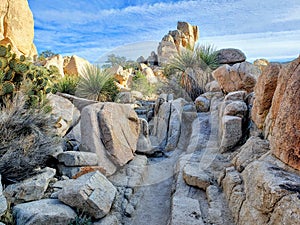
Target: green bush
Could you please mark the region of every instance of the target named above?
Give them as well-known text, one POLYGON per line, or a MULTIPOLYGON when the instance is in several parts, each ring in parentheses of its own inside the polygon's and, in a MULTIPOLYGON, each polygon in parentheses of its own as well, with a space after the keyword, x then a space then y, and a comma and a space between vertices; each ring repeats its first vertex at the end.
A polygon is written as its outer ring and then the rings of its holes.
POLYGON ((139 91, 140 92, 145 96, 151 97, 154 93, 155 95, 158 88, 159 85, 157 84, 150 84, 147 79, 145 75, 140 71, 135 71, 135 75, 133 78, 132 86, 131 90, 135 91, 139 91))
POLYGON ((2 176, 3 183, 11 183, 20 181, 38 173, 37 168, 45 167, 47 160, 51 158, 51 156, 60 144, 58 139, 55 134, 54 126, 55 122, 51 116, 40 109, 29 109, 25 107, 26 102, 24 97, 19 92, 11 102, 7 102, 0 109, 0 173, 2 176))
POLYGON ((91 217, 87 215, 84 213, 79 213, 78 217, 77 215, 76 218, 69 223, 69 225, 92 225, 93 223, 91 217))
POLYGON ((81 74, 79 82, 77 86, 76 92, 75 94, 76 96, 92 100, 101 101, 114 101, 119 92, 118 88, 115 83, 115 81, 113 75, 108 72, 108 70, 103 70, 98 66, 93 65, 89 65, 84 68, 84 69, 81 74))
POLYGON ((123 56, 118 56, 114 54, 111 54, 107 56, 107 60, 104 62, 107 63, 102 66, 104 68, 110 68, 117 65, 120 66, 121 66, 125 69, 127 69, 132 68, 137 69, 139 65, 137 62, 130 60, 123 56))
POLYGON ((69 75, 65 75, 64 77, 59 80, 58 81, 54 86, 55 91, 62 92, 60 93, 65 93, 73 95, 75 95, 76 89, 80 78, 77 76, 69 75))

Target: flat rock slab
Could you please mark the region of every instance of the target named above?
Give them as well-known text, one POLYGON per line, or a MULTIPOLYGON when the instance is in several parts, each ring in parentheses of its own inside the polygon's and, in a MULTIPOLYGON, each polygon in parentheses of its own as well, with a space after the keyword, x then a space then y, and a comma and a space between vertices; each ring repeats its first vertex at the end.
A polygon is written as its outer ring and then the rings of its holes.
POLYGON ((36 200, 38 200, 42 198, 46 190, 51 179, 55 176, 57 170, 50 168, 47 167, 42 170, 41 169, 41 173, 34 176, 21 182, 7 186, 4 192, 5 197, 12 203, 19 203, 31 201, 36 200))
POLYGON ((200 168, 199 164, 195 164, 188 164, 184 167, 183 172, 183 178, 188 185, 194 186, 204 190, 211 184, 211 177, 204 171, 200 168))
POLYGON ((200 208, 198 200, 186 197, 175 197, 174 199, 173 197, 172 208, 172 212, 170 225, 181 225, 185 224, 192 225, 204 225, 204 223, 202 219, 201 214, 200 208))
POLYGON ((59 173, 62 175, 66 176, 70 178, 75 179, 83 175, 91 172, 98 171, 102 173, 103 174, 107 173, 106 172, 104 168, 100 166, 78 166, 70 167, 59 164, 58 167, 59 173))
POLYGON ((96 171, 96 172, 89 173, 82 176, 72 182, 61 190, 58 195, 58 199, 70 206, 85 212, 94 218, 99 219, 103 217, 109 213, 111 207, 115 197, 117 189, 109 182, 105 176, 100 173, 101 172, 96 171))
POLYGON ((16 220, 16 224, 23 225, 39 225, 43 224, 48 225, 46 224, 57 225, 68 225, 74 218, 75 220, 76 215, 75 211, 70 207, 62 203, 56 199, 42 199, 44 200, 35 201, 21 204, 17 205, 13 208, 13 212, 16 220))
POLYGON ((98 158, 96 153, 88 152, 71 151, 67 151, 58 155, 58 159, 60 163, 62 163, 66 166, 94 166, 98 164, 98 158))

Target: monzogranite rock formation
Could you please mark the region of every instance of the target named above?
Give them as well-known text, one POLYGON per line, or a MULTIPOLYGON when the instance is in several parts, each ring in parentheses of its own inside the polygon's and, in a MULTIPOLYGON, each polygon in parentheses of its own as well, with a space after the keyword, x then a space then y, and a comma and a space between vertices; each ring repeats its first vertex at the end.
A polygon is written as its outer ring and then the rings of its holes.
POLYGON ((290 166, 296 169, 300 170, 300 158, 299 154, 300 142, 299 129, 300 131, 300 107, 299 109, 300 103, 299 101, 300 97, 299 87, 300 89, 300 57, 299 57, 287 65, 270 64, 266 67, 255 88, 255 97, 252 114, 252 118, 258 128, 262 130, 265 137, 270 140, 270 145, 274 155, 290 166))
POLYGON ((88 61, 82 58, 75 55, 68 57, 70 56, 64 57, 64 74, 73 75, 81 75, 81 74, 85 68, 87 66, 91 65, 88 61))
POLYGON ((161 64, 167 63, 170 60, 183 49, 193 49, 197 40, 198 40, 199 36, 199 31, 197 26, 193 26, 186 22, 178 22, 177 26, 177 30, 171 31, 170 30, 168 34, 164 36, 162 40, 159 44, 157 52, 158 52, 158 63, 161 64))
POLYGON ((26 56, 34 57, 33 56, 37 55, 37 51, 35 45, 33 44, 34 34, 34 25, 33 16, 28 4, 27 0, 0 0, 0 44, 11 44, 12 48, 12 51, 19 55, 23 54, 26 56))

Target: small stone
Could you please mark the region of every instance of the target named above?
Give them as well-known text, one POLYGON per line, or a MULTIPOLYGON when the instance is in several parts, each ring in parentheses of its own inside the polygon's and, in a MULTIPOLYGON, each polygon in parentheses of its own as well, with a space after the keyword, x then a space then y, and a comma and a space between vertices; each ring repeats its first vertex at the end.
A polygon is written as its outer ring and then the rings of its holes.
POLYGON ((245 102, 239 101, 235 101, 233 102, 232 102, 227 105, 226 106, 224 111, 224 115, 235 116, 239 116, 237 117, 243 118, 247 115, 248 109, 248 108, 245 102))
POLYGON ((237 101, 244 101, 246 98, 247 92, 245 91, 233 91, 235 92, 231 92, 226 95, 224 101, 230 101, 228 100, 237 101))
POLYGON ((210 101, 206 98, 202 96, 200 96, 196 98, 195 103, 197 111, 198 112, 208 112, 209 110, 210 105, 210 101))
POLYGON ((128 217, 131 217, 133 214, 135 210, 133 206, 130 204, 128 204, 125 211, 125 215, 128 217))
POLYGON ((206 189, 211 183, 211 178, 206 172, 201 169, 200 168, 198 164, 188 164, 184 167, 183 172, 183 177, 185 181, 188 185, 195 186, 201 189, 206 190, 206 189))

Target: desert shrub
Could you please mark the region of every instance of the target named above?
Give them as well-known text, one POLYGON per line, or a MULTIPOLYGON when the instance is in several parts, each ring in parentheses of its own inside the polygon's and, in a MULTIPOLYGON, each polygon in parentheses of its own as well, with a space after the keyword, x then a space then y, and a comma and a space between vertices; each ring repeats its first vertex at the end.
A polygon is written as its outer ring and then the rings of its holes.
POLYGON ((145 75, 140 71, 135 71, 135 76, 133 77, 132 88, 131 88, 132 90, 141 92, 144 96, 149 96, 149 97, 156 93, 156 92, 158 88, 158 84, 150 84, 147 79, 145 75))
POLYGON ((123 56, 119 56, 114 54, 111 54, 107 56, 107 60, 104 62, 107 63, 103 65, 103 68, 110 68, 117 65, 121 66, 125 69, 132 68, 137 69, 138 67, 138 63, 132 60, 128 60, 127 58, 123 56))
POLYGON ((69 223, 69 225, 92 225, 93 223, 91 217, 84 213, 79 213, 78 217, 77 215, 76 218, 69 223))
POLYGON ((0 221, 5 224, 8 225, 14 225, 16 224, 15 219, 13 215, 12 208, 12 204, 9 202, 8 201, 7 208, 7 209, 5 213, 0 217, 0 221))
POLYGON ((56 150, 59 144, 59 140, 55 135, 54 127, 55 122, 51 117, 51 116, 40 109, 30 109, 26 108, 26 102, 24 97, 19 93, 14 98, 12 102, 8 102, 0 108, 0 173, 2 176, 3 183, 13 183, 27 178, 39 172, 36 168, 44 167, 48 159, 51 158, 52 153, 56 150))
POLYGON ((41 61, 45 60, 45 59, 56 55, 56 53, 55 53, 50 50, 46 50, 42 52, 41 52, 38 57, 38 60, 41 61))
POLYGON ((92 65, 88 65, 82 70, 78 85, 77 86, 76 92, 75 94, 76 96, 92 100, 101 101, 114 101, 116 97, 119 92, 118 88, 115 83, 115 80, 112 74, 107 71, 109 70, 103 70, 98 66, 92 65))
POLYGON ((54 86, 55 91, 62 92, 60 93, 65 93, 73 95, 75 95, 76 89, 80 78, 78 76, 68 75, 66 74, 64 77, 59 80, 58 81, 54 86))

